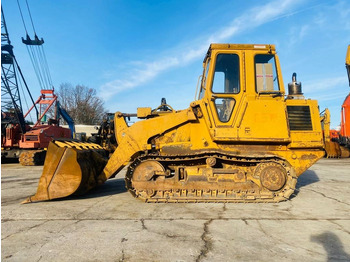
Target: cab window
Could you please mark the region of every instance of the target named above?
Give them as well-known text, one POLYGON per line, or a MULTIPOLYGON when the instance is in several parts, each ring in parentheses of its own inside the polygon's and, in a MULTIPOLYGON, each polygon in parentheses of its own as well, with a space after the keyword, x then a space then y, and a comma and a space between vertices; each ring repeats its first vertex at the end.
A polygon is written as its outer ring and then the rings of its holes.
POLYGON ((256 92, 260 93, 261 92, 270 92, 279 91, 279 87, 277 75, 274 55, 256 55, 255 58, 255 62, 256 84, 256 92))
POLYGON ((239 56, 235 54, 218 54, 216 60, 214 76, 212 87, 212 92, 218 94, 236 94, 240 92, 239 66, 239 56))
POLYGON ((219 120, 224 123, 228 122, 234 109, 235 101, 233 98, 217 98, 213 101, 215 101, 215 106, 219 120))

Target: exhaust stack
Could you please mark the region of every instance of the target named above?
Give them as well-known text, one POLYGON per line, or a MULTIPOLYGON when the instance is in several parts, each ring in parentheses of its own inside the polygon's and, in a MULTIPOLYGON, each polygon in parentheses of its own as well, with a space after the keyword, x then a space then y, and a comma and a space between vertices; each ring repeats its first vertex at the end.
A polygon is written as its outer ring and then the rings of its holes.
POLYGON ((296 76, 297 77, 296 73, 294 72, 292 76, 292 82, 288 84, 288 97, 289 99, 298 98, 303 96, 301 82, 297 82, 296 76))

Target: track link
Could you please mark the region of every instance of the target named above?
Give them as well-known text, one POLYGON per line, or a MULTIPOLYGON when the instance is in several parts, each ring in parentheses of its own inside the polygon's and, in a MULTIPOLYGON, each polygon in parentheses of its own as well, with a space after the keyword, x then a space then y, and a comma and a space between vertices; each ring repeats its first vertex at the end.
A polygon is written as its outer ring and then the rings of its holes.
POLYGON ((45 150, 28 150, 23 152, 22 152, 19 157, 19 161, 21 165, 26 166, 32 166, 43 165, 45 160, 46 152, 45 150))
POLYGON ((126 187, 132 195, 146 202, 167 203, 182 203, 219 202, 278 202, 287 200, 294 191, 297 180, 294 170, 286 161, 275 157, 263 157, 259 158, 245 157, 241 157, 218 153, 213 152, 186 156, 180 155, 170 155, 164 156, 148 154, 138 157, 129 166, 125 179, 126 183, 126 187), (251 180, 244 184, 237 183, 225 184, 224 188, 217 184, 203 181, 195 183, 195 187, 188 188, 187 184, 175 183, 168 183, 166 182, 169 177, 162 178, 157 189, 157 181, 149 181, 150 187, 141 187, 134 181, 133 176, 136 167, 144 161, 157 161, 166 167, 171 166, 177 166, 194 167, 203 165, 208 158, 215 159, 220 162, 229 163, 238 168, 244 169, 248 177, 255 177, 255 179, 260 179, 259 175, 261 167, 278 167, 283 168, 286 175, 282 188, 277 191, 269 190, 261 185, 254 184, 251 180))

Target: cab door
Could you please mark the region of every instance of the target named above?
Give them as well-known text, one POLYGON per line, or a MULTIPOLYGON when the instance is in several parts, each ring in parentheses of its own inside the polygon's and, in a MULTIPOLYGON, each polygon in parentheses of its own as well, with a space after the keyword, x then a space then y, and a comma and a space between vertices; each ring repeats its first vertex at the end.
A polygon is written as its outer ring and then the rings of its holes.
POLYGON ((244 73, 243 52, 238 50, 234 52, 217 51, 212 53, 212 58, 214 66, 213 70, 208 79, 208 85, 210 86, 209 95, 209 101, 208 105, 210 113, 210 117, 212 121, 213 125, 211 129, 211 133, 214 140, 231 140, 237 137, 237 129, 234 128, 234 124, 237 120, 237 116, 242 106, 242 99, 244 92, 244 73))

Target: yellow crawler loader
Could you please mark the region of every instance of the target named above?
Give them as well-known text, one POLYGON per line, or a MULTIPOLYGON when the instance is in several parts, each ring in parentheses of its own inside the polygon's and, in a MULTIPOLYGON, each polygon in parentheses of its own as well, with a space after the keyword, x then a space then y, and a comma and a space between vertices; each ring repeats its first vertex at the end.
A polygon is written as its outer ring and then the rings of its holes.
POLYGON ((54 199, 81 194, 113 177, 126 166, 128 167, 125 178, 127 190, 135 197, 147 202, 276 202, 287 200, 294 191, 299 176, 324 155, 323 147, 324 143, 317 101, 304 98, 301 87, 294 74, 286 95, 279 62, 274 45, 232 44, 211 44, 203 62, 203 73, 195 100, 188 109, 176 111, 164 104, 157 109, 146 108, 138 108, 136 116, 142 120, 128 126, 126 119, 133 115, 116 112, 114 118, 114 127, 117 147, 108 160, 101 147, 93 144, 70 141, 53 141, 49 146, 43 171, 36 194, 27 199, 25 203, 54 199))

